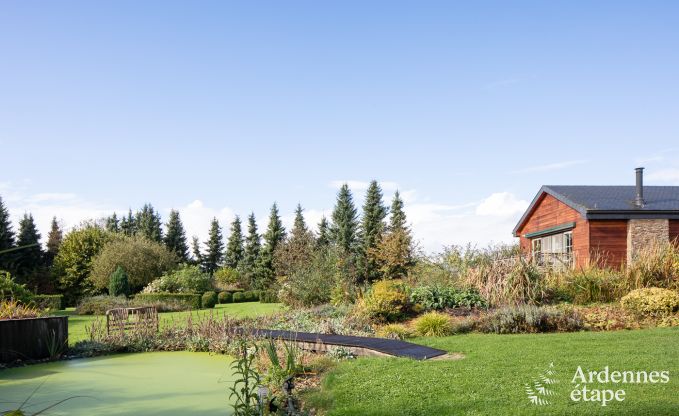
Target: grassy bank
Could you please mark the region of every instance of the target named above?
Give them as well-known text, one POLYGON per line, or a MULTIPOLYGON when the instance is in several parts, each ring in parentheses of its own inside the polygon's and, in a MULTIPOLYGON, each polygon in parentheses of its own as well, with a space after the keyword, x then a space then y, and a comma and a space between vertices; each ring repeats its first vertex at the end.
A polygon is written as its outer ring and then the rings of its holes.
MULTIPOLYGON (((242 303, 219 304, 213 309, 206 309, 195 311, 160 313, 160 325, 162 326, 175 321, 184 321, 190 314, 195 317, 213 313, 221 315, 224 314, 235 317, 249 317, 270 314, 281 310, 284 307, 280 304, 253 302, 246 302, 242 303)), ((105 324, 105 317, 98 315, 77 315, 72 307, 71 308, 54 313, 61 316, 65 315, 69 316, 69 344, 72 345, 78 341, 83 340, 88 338, 86 327, 97 319, 102 319, 105 324)))
POLYGON ((431 361, 421 362, 405 359, 362 358, 342 363, 325 377, 321 391, 308 395, 309 402, 326 410, 328 415, 440 415, 561 414, 588 415, 596 414, 661 415, 679 415, 679 328, 630 331, 516 335, 471 334, 441 338, 416 339, 416 342, 453 352, 462 352, 466 358, 455 361, 431 361), (578 366, 586 370, 603 370, 606 365, 612 370, 670 370, 670 382, 666 384, 593 384, 592 388, 617 390, 623 388, 626 392, 625 401, 610 403, 605 407, 593 402, 572 402, 569 397, 573 387, 571 381, 578 366), (552 404, 540 406, 530 404, 524 386, 545 371, 552 361, 560 383, 554 385, 556 395, 548 399, 552 404))

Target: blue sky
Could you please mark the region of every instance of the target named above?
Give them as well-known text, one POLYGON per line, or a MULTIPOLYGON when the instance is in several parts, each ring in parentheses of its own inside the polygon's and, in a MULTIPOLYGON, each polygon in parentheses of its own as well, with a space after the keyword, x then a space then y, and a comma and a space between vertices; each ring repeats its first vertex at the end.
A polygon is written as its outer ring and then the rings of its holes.
POLYGON ((633 167, 645 164, 648 184, 679 184, 679 30, 676 25, 678 2, 279 2, 56 2, 4 1, 0 3, 0 192, 16 221, 25 210, 34 213, 44 234, 51 215, 57 215, 67 228, 86 218, 151 202, 165 215, 170 208, 181 209, 190 234, 204 235, 213 214, 225 223, 235 214, 257 213, 262 229, 269 206, 275 199, 288 220, 297 202, 302 202, 311 223, 332 208, 338 183, 349 180, 360 205, 366 182, 374 178, 382 182, 388 199, 397 187, 404 193, 413 228, 424 249, 434 251, 449 243, 510 241, 513 224, 542 184, 633 184, 633 167))

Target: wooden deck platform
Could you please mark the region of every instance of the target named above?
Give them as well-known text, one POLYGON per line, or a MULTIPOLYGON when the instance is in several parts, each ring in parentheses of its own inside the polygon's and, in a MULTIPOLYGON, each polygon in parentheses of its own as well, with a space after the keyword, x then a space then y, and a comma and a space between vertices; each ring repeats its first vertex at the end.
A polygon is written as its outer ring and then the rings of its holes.
POLYGON ((379 338, 340 335, 262 329, 257 329, 253 331, 253 335, 265 338, 278 339, 305 344, 310 347, 309 349, 321 350, 327 348, 327 346, 341 346, 360 351, 372 351, 377 353, 372 355, 382 355, 411 358, 418 360, 423 360, 441 356, 448 352, 432 348, 399 340, 379 338))

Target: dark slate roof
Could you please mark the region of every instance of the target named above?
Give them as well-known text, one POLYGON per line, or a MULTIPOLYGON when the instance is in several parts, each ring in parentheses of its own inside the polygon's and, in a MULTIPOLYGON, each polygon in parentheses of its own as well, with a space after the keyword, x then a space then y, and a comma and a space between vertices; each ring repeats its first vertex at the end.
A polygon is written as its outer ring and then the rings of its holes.
POLYGON ((585 219, 673 218, 671 219, 679 219, 679 186, 644 186, 644 205, 640 208, 634 204, 636 193, 636 186, 556 186, 548 185, 542 187, 514 229, 515 236, 520 227, 525 222, 542 195, 546 193, 551 195, 560 201, 578 211, 585 219))

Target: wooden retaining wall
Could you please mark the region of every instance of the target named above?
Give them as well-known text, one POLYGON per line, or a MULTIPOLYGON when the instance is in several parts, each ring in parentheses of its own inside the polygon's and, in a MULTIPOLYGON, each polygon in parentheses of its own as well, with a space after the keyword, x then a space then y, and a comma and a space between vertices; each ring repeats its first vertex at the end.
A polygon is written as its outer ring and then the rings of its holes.
POLYGON ((5 320, 0 321, 0 363, 12 362, 16 360, 35 360, 49 358, 51 346, 61 349, 63 353, 68 345, 68 316, 51 317, 5 320))

